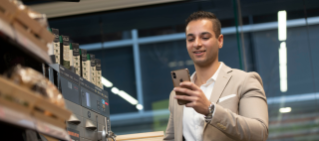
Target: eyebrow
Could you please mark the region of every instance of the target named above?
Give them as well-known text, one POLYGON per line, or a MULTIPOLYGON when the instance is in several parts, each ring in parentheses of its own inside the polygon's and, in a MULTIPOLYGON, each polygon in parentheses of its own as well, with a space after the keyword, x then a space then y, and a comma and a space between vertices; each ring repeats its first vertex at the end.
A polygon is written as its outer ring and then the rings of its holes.
MULTIPOLYGON (((211 36, 211 33, 207 32, 202 32, 201 35, 210 34, 211 36)), ((196 36, 194 34, 190 33, 191 34, 187 34, 187 37, 192 36, 196 36)))
POLYGON ((192 36, 194 36, 194 34, 190 33, 191 34, 187 34, 187 37, 192 36))
POLYGON ((208 32, 204 32, 200 34, 202 35, 207 34, 212 34, 208 32))

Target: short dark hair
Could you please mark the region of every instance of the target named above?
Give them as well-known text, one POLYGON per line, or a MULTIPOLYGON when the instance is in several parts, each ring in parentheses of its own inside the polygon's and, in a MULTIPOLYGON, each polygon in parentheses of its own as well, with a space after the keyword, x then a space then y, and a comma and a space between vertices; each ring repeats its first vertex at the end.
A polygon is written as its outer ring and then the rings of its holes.
POLYGON ((217 39, 221 33, 221 24, 219 20, 216 16, 216 15, 210 12, 202 11, 197 11, 199 12, 195 12, 190 15, 186 20, 186 26, 185 26, 186 28, 188 24, 192 21, 198 20, 201 19, 208 19, 212 21, 213 25, 213 29, 217 39))

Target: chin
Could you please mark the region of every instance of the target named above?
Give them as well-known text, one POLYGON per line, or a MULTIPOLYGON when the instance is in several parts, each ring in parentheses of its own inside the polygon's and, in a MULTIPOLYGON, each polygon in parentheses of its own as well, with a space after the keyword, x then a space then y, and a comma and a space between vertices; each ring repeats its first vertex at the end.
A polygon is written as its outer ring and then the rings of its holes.
POLYGON ((206 66, 210 65, 210 63, 208 61, 204 60, 198 60, 194 61, 194 63, 195 65, 203 67, 206 66))

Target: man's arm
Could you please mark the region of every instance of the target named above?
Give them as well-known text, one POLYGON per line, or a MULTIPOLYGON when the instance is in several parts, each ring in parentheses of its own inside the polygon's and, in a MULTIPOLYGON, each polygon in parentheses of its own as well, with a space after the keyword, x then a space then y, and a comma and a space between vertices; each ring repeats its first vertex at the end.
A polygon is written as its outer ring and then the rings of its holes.
POLYGON ((169 100, 169 108, 170 114, 168 123, 166 131, 164 137, 163 141, 174 141, 174 113, 173 115, 174 110, 173 112, 174 106, 174 100, 173 102, 174 98, 173 97, 174 93, 172 92, 171 92, 169 100))
POLYGON ((239 111, 238 115, 227 109, 215 103, 215 112, 210 124, 231 137, 235 140, 242 140, 261 141, 265 141, 268 136, 268 109, 266 97, 263 89, 262 82, 260 76, 256 73, 249 73, 249 74, 242 86, 239 90, 240 94, 239 111))

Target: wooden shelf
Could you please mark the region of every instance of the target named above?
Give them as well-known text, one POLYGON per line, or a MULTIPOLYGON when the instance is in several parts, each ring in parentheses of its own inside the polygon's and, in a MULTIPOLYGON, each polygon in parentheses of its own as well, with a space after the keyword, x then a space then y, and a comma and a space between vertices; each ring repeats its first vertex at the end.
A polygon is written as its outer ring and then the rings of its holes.
POLYGON ((7 37, 12 44, 17 47, 29 54, 36 59, 38 59, 42 62, 47 62, 45 63, 50 64, 52 63, 50 58, 47 52, 46 52, 35 44, 30 40, 18 31, 16 30, 10 25, 7 22, 0 18, 0 32, 5 36, 1 36, 0 37, 6 38, 7 37))
POLYGON ((16 126, 23 128, 30 129, 32 129, 46 135, 51 136, 58 139, 69 141, 71 139, 70 138, 66 130, 62 128, 57 127, 48 123, 43 122, 39 120, 35 119, 29 115, 22 113, 0 105, 0 121, 3 122, 16 126))
POLYGON ((140 133, 134 134, 120 135, 116 137, 116 140, 119 141, 162 141, 164 136, 164 132, 162 131, 157 131, 159 132, 154 132, 140 133))

